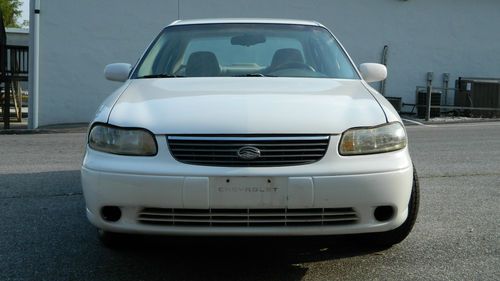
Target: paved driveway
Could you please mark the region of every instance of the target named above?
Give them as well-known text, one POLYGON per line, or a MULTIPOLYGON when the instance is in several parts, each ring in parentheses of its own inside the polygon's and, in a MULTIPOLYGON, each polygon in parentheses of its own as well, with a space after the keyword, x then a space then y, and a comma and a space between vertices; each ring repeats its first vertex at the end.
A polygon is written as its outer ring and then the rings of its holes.
POLYGON ((408 128, 412 155, 420 175, 422 192, 420 216, 413 232, 404 242, 388 250, 380 250, 346 238, 326 239, 287 239, 281 238, 259 239, 217 239, 143 238, 122 250, 111 250, 101 247, 96 237, 94 228, 86 221, 80 183, 79 166, 83 152, 84 133, 17 135, 0 135, 0 280, 412 280, 499 280, 500 271, 500 123, 429 126, 412 126, 408 128))

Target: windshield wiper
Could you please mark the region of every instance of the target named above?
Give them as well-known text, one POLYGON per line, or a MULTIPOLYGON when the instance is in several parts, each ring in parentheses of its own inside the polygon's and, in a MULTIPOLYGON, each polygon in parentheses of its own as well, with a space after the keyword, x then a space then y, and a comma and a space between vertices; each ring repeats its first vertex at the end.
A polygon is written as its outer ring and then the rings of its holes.
POLYGON ((246 73, 248 74, 234 75, 236 77, 276 77, 278 76, 265 74, 259 73, 246 73))
POLYGON ((137 77, 137 79, 150 78, 172 78, 185 77, 181 75, 163 74, 152 74, 150 75, 146 75, 137 77))

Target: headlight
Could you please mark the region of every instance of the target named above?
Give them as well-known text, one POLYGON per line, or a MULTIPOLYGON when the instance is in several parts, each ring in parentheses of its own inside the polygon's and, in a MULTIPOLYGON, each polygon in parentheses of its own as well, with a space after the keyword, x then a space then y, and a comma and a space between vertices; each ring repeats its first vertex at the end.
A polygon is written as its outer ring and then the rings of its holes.
POLYGON ((368 128, 355 128, 345 131, 342 135, 339 148, 339 153, 342 155, 353 155, 370 154, 388 152, 402 149, 406 147, 407 140, 405 131, 401 123, 397 122, 386 124, 380 126, 368 128))
POLYGON ((141 129, 127 129, 104 125, 95 125, 91 130, 89 136, 89 145, 92 149, 104 152, 123 155, 146 156, 152 156, 157 154, 157 146, 153 135, 148 131, 141 129))

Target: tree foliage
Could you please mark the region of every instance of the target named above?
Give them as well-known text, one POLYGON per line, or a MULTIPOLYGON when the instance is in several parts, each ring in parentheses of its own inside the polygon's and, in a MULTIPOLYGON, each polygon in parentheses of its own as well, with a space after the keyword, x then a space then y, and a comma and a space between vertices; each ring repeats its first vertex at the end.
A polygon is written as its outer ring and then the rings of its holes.
POLYGON ((3 15, 3 19, 5 27, 20 27, 20 26, 17 22, 18 19, 21 15, 21 7, 22 3, 21 0, 0 0, 0 8, 3 15))

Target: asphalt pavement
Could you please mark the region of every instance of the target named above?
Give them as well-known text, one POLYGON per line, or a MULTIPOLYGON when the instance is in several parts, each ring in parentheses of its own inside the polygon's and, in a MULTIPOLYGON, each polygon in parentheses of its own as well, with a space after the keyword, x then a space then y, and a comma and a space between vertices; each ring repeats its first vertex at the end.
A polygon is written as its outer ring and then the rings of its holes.
POLYGON ((358 239, 339 237, 297 239, 283 238, 247 239, 208 238, 137 237, 134 242, 120 250, 106 249, 98 242, 95 229, 86 221, 79 172, 86 133, 76 131, 44 134, 0 135, 0 280, 500 280, 500 121, 491 123, 414 126, 408 126, 411 153, 419 174, 421 185, 421 208, 414 230, 404 242, 389 249, 375 248, 358 239))

